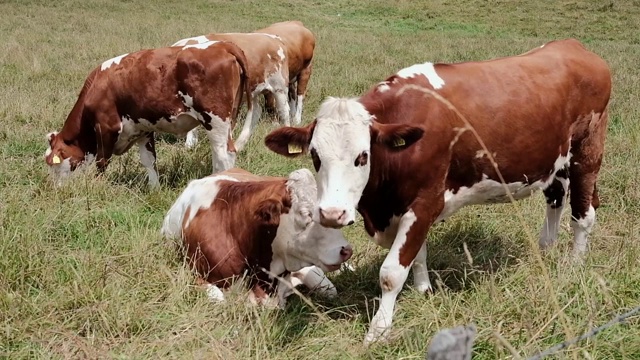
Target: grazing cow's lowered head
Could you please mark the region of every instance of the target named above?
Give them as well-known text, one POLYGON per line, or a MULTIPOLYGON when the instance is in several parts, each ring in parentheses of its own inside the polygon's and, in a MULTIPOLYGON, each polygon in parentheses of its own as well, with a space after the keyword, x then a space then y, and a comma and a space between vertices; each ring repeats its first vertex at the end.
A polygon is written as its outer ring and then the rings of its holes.
POLYGON ((49 145, 44 155, 44 159, 49 168, 49 171, 55 183, 60 185, 70 174, 73 171, 81 164, 85 161, 85 154, 81 148, 74 143, 65 141, 58 133, 54 131, 47 134, 47 138, 49 145))
POLYGON ((212 176, 191 181, 166 215, 162 230, 164 237, 172 239, 181 239, 186 248, 189 261, 211 286, 228 286, 229 279, 243 275, 245 271, 249 272, 254 294, 263 299, 270 288, 274 275, 298 272, 304 268, 314 266, 320 268, 312 272, 303 271, 308 275, 290 274, 302 278, 303 283, 312 288, 319 283, 329 292, 336 289, 321 273, 336 270, 352 256, 352 249, 340 230, 321 226, 312 220, 311 213, 315 206, 317 192, 314 178, 310 170, 304 169, 293 171, 287 178, 258 176, 239 169, 231 169, 212 176))
POLYGON ((320 106, 316 120, 305 127, 285 127, 274 130, 265 139, 266 146, 278 154, 290 157, 298 156, 309 151, 317 172, 318 188, 318 205, 313 215, 315 220, 324 226, 339 228, 351 224, 355 221, 357 205, 368 182, 371 169, 370 155, 372 151, 402 151, 420 139, 424 132, 423 128, 401 124, 383 124, 376 122, 357 99, 343 99, 330 97, 320 106))

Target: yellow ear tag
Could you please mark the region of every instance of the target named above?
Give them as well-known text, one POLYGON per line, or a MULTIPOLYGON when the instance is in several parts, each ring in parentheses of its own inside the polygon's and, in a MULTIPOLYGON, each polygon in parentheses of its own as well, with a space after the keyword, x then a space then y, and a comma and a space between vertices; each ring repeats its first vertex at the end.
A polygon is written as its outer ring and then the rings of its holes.
POLYGON ((61 163, 61 159, 56 155, 55 154, 52 158, 52 163, 55 164, 59 164, 61 163))
POLYGON ((393 143, 393 146, 396 147, 400 147, 405 145, 406 143, 404 139, 402 138, 396 138, 393 143))
POLYGON ((302 153, 302 147, 296 144, 291 143, 289 144, 288 145, 288 153, 291 154, 295 154, 302 153))

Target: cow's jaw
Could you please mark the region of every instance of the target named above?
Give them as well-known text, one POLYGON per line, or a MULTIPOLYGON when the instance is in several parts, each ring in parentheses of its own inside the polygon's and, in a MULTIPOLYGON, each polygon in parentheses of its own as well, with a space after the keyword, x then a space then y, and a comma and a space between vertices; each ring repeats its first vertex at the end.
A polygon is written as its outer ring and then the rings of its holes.
POLYGON ((318 204, 313 213, 314 220, 324 226, 338 228, 351 224, 355 221, 357 204, 369 179, 371 138, 370 127, 372 123, 370 115, 361 103, 354 99, 329 99, 319 108, 317 120, 309 148, 317 173, 316 178, 318 190, 318 204))

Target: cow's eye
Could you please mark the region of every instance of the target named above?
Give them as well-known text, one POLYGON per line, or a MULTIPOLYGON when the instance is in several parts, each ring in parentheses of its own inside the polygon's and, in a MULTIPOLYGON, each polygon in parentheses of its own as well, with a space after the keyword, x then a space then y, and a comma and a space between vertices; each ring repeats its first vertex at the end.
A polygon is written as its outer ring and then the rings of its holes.
POLYGON ((315 149, 313 147, 310 151, 310 152, 315 170, 318 172, 321 166, 321 161, 315 149))
POLYGON ((356 158, 354 162, 354 166, 358 167, 359 166, 363 166, 367 164, 368 160, 368 155, 366 151, 361 152, 356 158))

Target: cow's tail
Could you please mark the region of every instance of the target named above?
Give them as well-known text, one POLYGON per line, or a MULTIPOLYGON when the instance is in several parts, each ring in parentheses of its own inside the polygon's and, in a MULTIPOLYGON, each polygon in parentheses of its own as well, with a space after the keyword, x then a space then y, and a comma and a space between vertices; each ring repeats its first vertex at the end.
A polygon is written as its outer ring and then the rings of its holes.
POLYGON ((236 119, 240 107, 242 103, 242 91, 243 89, 247 100, 247 111, 250 112, 252 111, 251 91, 251 85, 249 79, 249 67, 248 62, 244 53, 238 46, 232 43, 227 42, 227 49, 236 59, 241 68, 242 73, 241 76, 241 81, 239 95, 240 95, 236 106, 234 106, 233 118, 236 119))

